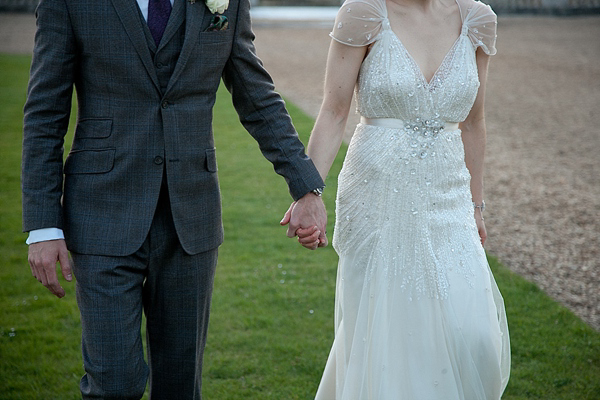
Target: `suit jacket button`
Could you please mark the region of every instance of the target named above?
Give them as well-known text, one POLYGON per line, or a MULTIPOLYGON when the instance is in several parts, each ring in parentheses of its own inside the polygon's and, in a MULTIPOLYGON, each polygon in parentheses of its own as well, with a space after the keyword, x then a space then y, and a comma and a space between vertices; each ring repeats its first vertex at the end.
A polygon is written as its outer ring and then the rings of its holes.
POLYGON ((163 162, 163 158, 159 156, 156 156, 154 159, 154 163, 157 165, 161 165, 163 162))
POLYGON ((164 101, 161 105, 162 108, 164 109, 168 108, 168 102, 166 101, 164 101))

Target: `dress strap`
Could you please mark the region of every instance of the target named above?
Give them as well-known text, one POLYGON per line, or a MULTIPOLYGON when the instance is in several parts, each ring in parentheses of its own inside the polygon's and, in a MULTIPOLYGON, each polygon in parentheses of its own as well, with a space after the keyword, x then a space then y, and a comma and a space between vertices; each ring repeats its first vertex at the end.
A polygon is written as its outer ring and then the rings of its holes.
POLYGON ((385 0, 346 0, 338 12, 333 29, 330 35, 334 40, 346 45, 357 47, 370 45, 378 39, 382 29, 382 22, 387 16, 385 5, 385 0))
POLYGON ((481 47, 484 52, 489 55, 496 55, 496 38, 497 18, 490 6, 479 1, 469 0, 457 0, 463 19, 463 28, 462 33, 467 35, 475 48, 481 47))

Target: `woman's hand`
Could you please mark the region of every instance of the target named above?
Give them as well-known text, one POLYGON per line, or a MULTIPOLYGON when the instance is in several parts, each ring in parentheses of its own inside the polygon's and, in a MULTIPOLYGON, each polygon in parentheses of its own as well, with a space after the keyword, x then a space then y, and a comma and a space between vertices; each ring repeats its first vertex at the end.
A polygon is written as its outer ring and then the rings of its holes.
POLYGON ((487 233, 484 221, 484 219, 480 210, 481 209, 476 209, 475 212, 475 218, 478 231, 481 240, 482 246, 483 246, 487 238, 487 233))

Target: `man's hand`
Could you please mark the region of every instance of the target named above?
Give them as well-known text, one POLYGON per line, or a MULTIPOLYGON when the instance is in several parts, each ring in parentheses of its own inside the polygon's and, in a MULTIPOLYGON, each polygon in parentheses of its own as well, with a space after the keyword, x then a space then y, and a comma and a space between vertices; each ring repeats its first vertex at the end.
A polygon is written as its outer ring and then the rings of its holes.
POLYGON ((52 240, 35 243, 29 245, 28 259, 32 275, 56 296, 60 298, 65 297, 65 292, 58 280, 56 270, 56 263, 59 261, 63 277, 68 281, 72 281, 72 272, 66 244, 64 240, 52 240))
POLYGON ((289 224, 287 232, 287 236, 291 238, 297 236, 301 245, 309 249, 314 250, 318 247, 323 247, 327 246, 328 242, 326 235, 327 214, 321 197, 317 196, 312 193, 308 193, 297 201, 292 204, 279 224, 284 225, 289 224))

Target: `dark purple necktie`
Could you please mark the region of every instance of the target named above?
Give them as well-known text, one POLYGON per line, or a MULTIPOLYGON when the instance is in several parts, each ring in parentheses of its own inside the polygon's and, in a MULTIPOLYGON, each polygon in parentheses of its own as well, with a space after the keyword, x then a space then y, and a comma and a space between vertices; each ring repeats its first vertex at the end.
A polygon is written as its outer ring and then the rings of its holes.
POLYGON ((156 44, 158 46, 164 32, 171 12, 172 6, 170 0, 149 0, 148 9, 148 26, 156 44))

